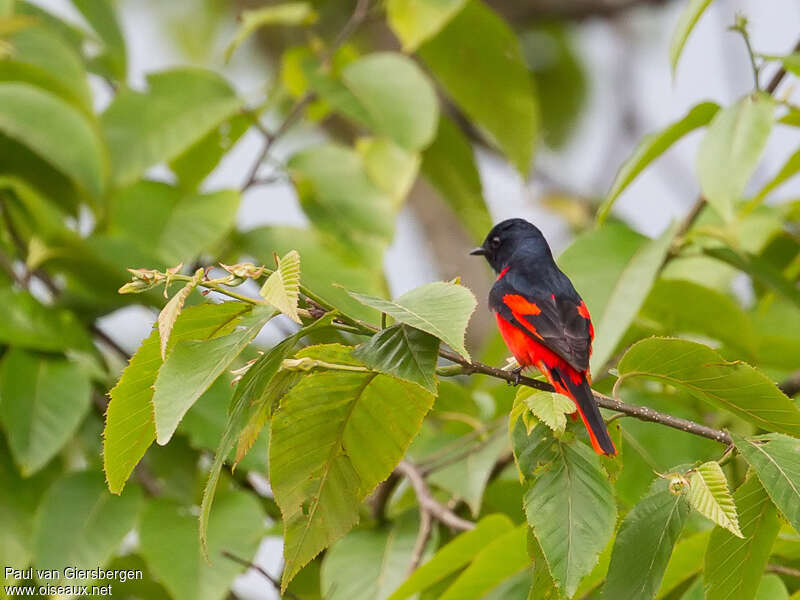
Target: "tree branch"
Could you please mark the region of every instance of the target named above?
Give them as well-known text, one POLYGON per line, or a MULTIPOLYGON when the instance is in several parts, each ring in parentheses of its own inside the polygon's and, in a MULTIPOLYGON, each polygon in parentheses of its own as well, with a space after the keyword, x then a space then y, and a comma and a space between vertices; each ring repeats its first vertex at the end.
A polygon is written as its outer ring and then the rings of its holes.
POLYGON ((475 524, 458 516, 449 509, 437 501, 433 496, 423 476, 417 467, 405 460, 401 460, 395 469, 397 473, 407 478, 411 484, 415 492, 421 510, 427 511, 432 517, 451 528, 460 531, 466 531, 474 528, 475 524))
POLYGON ((798 370, 778 385, 779 388, 790 398, 800 393, 800 370, 798 370))
MULTIPOLYGON (((281 587, 280 582, 261 567, 224 549, 221 553, 223 557, 254 570, 264 577, 273 587, 281 595, 281 587)), ((287 590, 281 596, 295 600, 300 600, 300 598, 295 594, 287 590)))
MULTIPOLYGON (((689 420, 659 412, 645 406, 634 405, 622 402, 593 390, 592 391, 595 399, 599 406, 648 422, 653 422, 729 445, 733 441, 728 433, 722 430, 712 428, 689 420)), ((462 366, 464 374, 480 373, 512 383, 517 383, 517 378, 513 373, 477 362, 469 362, 456 353, 442 348, 439 355, 462 366)), ((549 383, 522 376, 518 380, 519 385, 525 385, 539 390, 553 392, 554 388, 549 383)))

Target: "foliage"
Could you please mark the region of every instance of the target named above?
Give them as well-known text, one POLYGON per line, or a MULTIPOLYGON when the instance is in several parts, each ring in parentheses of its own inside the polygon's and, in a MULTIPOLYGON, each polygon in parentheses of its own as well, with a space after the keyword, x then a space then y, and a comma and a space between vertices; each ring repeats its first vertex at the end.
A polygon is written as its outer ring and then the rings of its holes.
MULTIPOLYGON (((480 300, 461 279, 427 283, 393 297, 384 264, 399 221, 424 180, 439 216, 479 243, 492 224, 478 168, 477 147, 527 178, 538 146, 564 143, 586 91, 581 54, 564 23, 512 24, 482 0, 357 0, 351 13, 333 3, 293 2, 246 10, 222 57, 237 60, 268 31, 277 73, 257 102, 246 101, 223 74, 196 65, 147 74, 144 86, 130 86, 129 52, 113 1, 72 0, 83 21, 77 26, 22 0, 0 0, 0 296, 5 312, 0 328, 0 487, 11 492, 0 497, 0 564, 18 568, 137 568, 145 580, 112 585, 124 597, 225 599, 266 535, 282 535, 282 576, 262 579, 288 597, 333 599, 478 598, 779 598, 798 588, 790 574, 800 566, 800 412, 796 401, 800 346, 800 202, 777 202, 773 193, 800 171, 799 149, 749 197, 750 182, 778 125, 797 125, 799 112, 775 87, 798 76, 798 54, 751 56, 787 71, 769 85, 721 105, 705 101, 639 142, 596 207, 596 227, 586 227, 557 259, 594 315, 593 386, 609 422, 618 457, 596 456, 570 402, 540 379, 509 389, 516 375, 484 363, 503 364, 499 341, 469 325, 480 300), (641 174, 692 131, 702 133, 695 170, 702 195, 689 215, 651 239, 614 216, 614 206, 641 174), (273 224, 242 230, 238 219, 244 193, 277 180, 292 186, 307 223, 302 228, 273 224), (264 145, 239 189, 218 189, 211 175, 246 132, 264 145), (152 315, 153 328, 130 354, 105 330, 106 316, 134 305, 152 315), (321 144, 302 137, 280 154, 273 147, 297 127, 325 135, 321 144), (388 46, 360 33, 375 22, 395 37, 388 46)), ((690 0, 679 18, 668 57, 673 69, 710 0, 690 0)))

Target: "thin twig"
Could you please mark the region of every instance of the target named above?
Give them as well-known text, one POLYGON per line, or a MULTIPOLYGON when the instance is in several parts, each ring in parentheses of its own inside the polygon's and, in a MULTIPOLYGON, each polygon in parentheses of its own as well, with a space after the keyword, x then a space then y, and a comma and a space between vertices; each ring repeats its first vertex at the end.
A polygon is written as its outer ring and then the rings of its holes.
MULTIPOLYGON (((267 157, 274 143, 286 133, 302 115, 307 106, 317 97, 313 91, 308 91, 294 104, 276 131, 270 135, 263 127, 258 127, 265 137, 264 144, 249 172, 241 191, 244 191, 259 183, 258 172, 262 163, 267 157)), ((323 54, 320 60, 320 66, 323 70, 328 68, 335 53, 355 31, 368 15, 370 0, 357 0, 354 10, 346 23, 333 42, 323 54)))
POLYGON ((466 531, 474 529, 475 524, 460 517, 436 500, 433 496, 424 478, 417 467, 407 461, 403 460, 396 466, 395 471, 409 480, 415 492, 421 511, 428 511, 431 517, 451 528, 458 531, 466 531))
POLYGON ((785 575, 791 577, 800 578, 800 570, 790 567, 783 565, 770 563, 766 567, 767 572, 775 573, 781 575, 785 575))
MULTIPOLYGON (((264 569, 248 560, 240 557, 228 551, 224 550, 221 553, 223 557, 227 558, 243 566, 245 566, 256 571, 261 575, 281 594, 281 585, 279 581, 271 575, 264 569)), ((282 593, 282 597, 290 598, 296 600, 301 600, 294 592, 286 591, 282 593)))

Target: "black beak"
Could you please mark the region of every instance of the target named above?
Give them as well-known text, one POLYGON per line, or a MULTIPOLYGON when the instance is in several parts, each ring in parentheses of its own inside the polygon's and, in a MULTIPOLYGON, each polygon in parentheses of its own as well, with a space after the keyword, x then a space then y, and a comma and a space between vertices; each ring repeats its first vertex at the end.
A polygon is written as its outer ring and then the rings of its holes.
POLYGON ((477 247, 469 252, 469 255, 478 256, 484 256, 487 254, 486 250, 482 247, 477 247))

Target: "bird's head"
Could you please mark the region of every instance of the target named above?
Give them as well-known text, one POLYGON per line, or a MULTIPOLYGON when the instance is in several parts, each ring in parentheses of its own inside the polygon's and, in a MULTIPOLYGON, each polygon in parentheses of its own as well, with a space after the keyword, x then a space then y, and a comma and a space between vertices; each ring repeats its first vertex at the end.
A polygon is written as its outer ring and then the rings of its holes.
POLYGON ((503 221, 494 226, 485 239, 482 245, 470 252, 471 255, 484 256, 492 268, 498 273, 512 264, 515 258, 522 260, 532 260, 552 256, 548 245, 540 230, 528 221, 518 218, 503 221))

